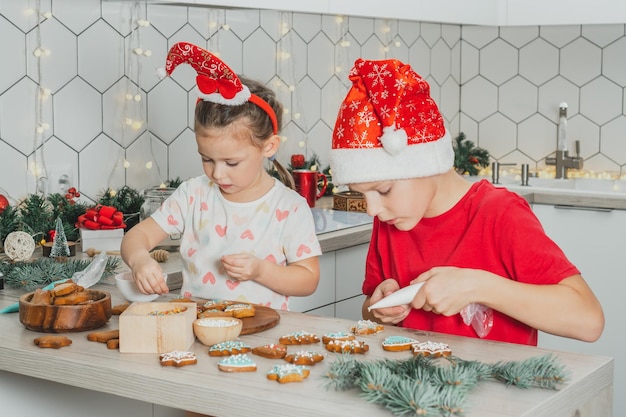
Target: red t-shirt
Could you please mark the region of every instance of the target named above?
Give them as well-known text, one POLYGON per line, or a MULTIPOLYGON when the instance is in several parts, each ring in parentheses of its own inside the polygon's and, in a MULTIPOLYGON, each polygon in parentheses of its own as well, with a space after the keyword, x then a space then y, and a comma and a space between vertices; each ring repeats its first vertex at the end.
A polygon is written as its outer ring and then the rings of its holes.
MULTIPOLYGON (((579 273, 578 269, 568 260, 562 251, 547 235, 525 199, 503 188, 497 188, 487 181, 483 180, 472 185, 467 194, 450 210, 436 217, 422 219, 411 231, 401 231, 392 226, 374 219, 373 231, 367 259, 365 280, 362 288, 365 295, 370 295, 383 280, 394 277, 402 288, 422 273, 436 266, 451 266, 485 270, 506 278, 526 283, 539 284, 555 284, 566 278, 579 273)), ((449 317, 413 309, 401 324, 404 327, 472 337, 478 337, 471 326, 465 325, 460 314, 449 317)), ((494 310, 493 327, 485 339, 532 345, 537 345, 537 330, 494 310)))

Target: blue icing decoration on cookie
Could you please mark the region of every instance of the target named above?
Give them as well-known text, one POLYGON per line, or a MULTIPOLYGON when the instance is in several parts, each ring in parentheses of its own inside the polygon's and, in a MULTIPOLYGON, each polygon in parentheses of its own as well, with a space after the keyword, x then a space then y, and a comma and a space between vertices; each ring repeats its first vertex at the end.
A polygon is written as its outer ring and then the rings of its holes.
POLYGON ((384 339, 383 343, 384 345, 403 344, 417 343, 418 341, 414 339, 402 336, 390 336, 384 339))

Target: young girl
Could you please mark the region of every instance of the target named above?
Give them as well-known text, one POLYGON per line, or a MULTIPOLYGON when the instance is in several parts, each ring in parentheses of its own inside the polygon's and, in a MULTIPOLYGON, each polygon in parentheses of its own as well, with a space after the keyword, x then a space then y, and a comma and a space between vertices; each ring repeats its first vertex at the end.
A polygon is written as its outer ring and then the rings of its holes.
MULTIPOLYGON (((279 309, 288 309, 288 296, 305 296, 315 292, 319 279, 318 256, 322 253, 315 232, 312 214, 304 198, 269 175, 264 168, 265 158, 273 159, 280 144, 278 133, 282 108, 272 91, 258 83, 238 78, 228 66, 207 51, 187 43, 177 43, 170 49, 165 70, 169 74, 181 63, 190 63, 198 73, 197 84, 201 93, 195 110, 195 130, 197 145, 205 175, 185 181, 150 218, 144 220, 126 234, 121 245, 122 257, 131 269, 137 286, 143 293, 168 293, 159 264, 149 256, 149 251, 170 234, 182 234, 180 249, 183 272, 182 296, 190 297, 237 300, 260 304, 279 309)), ((277 162, 273 162, 283 176, 289 178, 289 173, 277 162)))
POLYGON ((471 184, 453 171, 454 152, 438 108, 430 96, 428 84, 407 65, 395 60, 369 61, 358 59, 350 74, 353 85, 340 108, 334 132, 331 165, 334 183, 349 185, 350 189, 364 194, 368 213, 375 218, 363 289, 366 299, 363 306, 363 317, 401 326, 473 337, 478 337, 474 328, 465 324, 459 313, 470 304, 481 305, 493 311, 493 321, 487 339, 533 345, 537 345, 537 330, 587 341, 596 341, 604 329, 604 316, 600 304, 576 268, 547 236, 525 200, 515 193, 495 187, 486 180, 471 184), (417 282, 424 283, 410 304, 368 311, 369 306, 401 288, 417 282))

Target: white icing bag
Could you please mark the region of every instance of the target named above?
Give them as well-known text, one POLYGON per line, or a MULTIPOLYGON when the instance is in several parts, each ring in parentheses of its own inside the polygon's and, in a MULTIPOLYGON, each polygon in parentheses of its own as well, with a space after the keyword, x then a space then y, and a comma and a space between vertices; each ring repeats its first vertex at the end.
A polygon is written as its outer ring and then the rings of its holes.
POLYGON ((400 289, 373 304, 368 307, 368 311, 375 309, 397 306, 409 304, 413 299, 417 293, 424 283, 420 282, 400 289))

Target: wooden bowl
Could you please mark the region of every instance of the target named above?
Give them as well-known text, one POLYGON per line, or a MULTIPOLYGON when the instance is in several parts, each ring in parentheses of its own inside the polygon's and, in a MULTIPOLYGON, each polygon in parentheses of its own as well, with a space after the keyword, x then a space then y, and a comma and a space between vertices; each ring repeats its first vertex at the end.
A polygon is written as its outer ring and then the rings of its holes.
POLYGON ((243 325, 242 320, 230 317, 208 317, 196 319, 193 324, 194 333, 200 342, 207 346, 211 346, 215 344, 236 339, 240 335, 243 325))
POLYGON ((33 296, 33 292, 22 295, 19 300, 19 320, 28 330, 50 333, 77 332, 95 329, 104 325, 111 318, 111 295, 107 292, 95 290, 86 290, 89 295, 90 302, 78 305, 50 305, 34 304, 30 302, 33 296))

